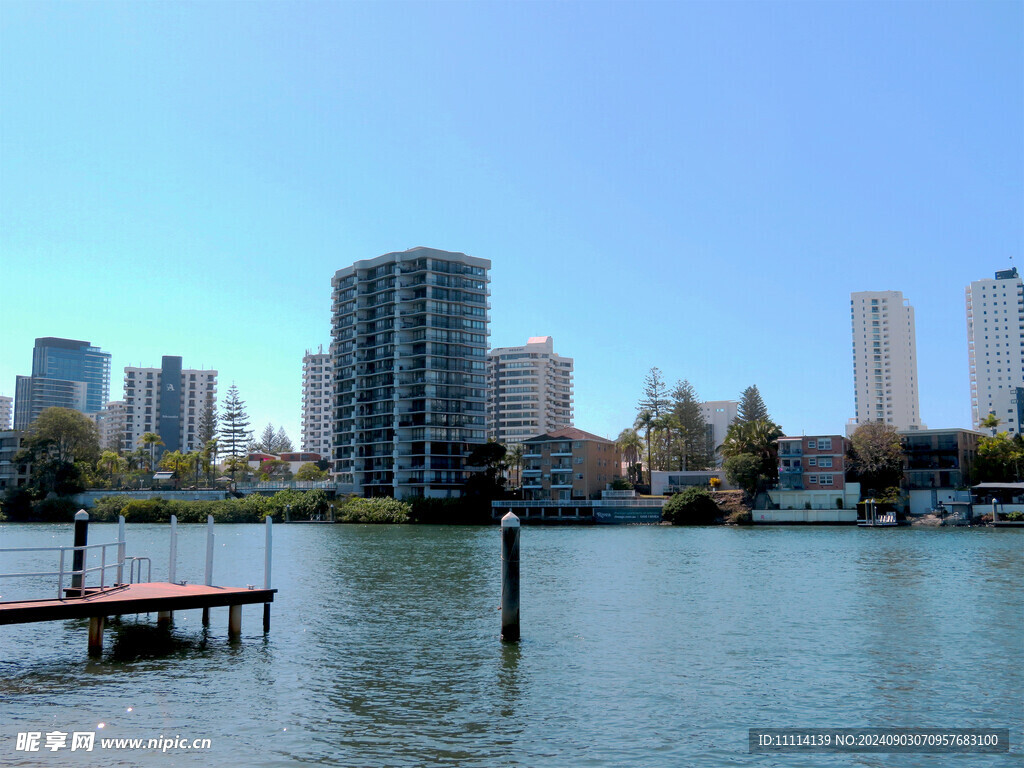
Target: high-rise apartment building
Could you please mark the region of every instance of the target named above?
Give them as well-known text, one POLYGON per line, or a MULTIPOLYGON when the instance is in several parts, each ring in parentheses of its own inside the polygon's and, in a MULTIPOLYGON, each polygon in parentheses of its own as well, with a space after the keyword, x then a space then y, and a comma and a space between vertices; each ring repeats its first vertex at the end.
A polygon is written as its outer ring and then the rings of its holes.
POLYGON ((332 354, 334 404, 331 457, 342 482, 353 482, 356 492, 368 496, 457 496, 469 474, 464 459, 475 446, 484 443, 487 394, 486 361, 488 328, 489 260, 421 247, 361 261, 337 271, 332 280, 332 354))
POLYGON ((16 376, 14 428, 23 431, 46 407, 72 408, 88 415, 98 413, 109 399, 110 371, 111 355, 85 341, 48 337, 35 339, 31 376, 16 376))
POLYGON ((965 290, 972 422, 976 426, 992 412, 1000 421, 999 429, 1014 435, 1020 434, 1024 420, 1024 329, 1024 289, 1016 268, 996 272, 994 279, 975 280, 965 290))
POLYGON ((922 429, 919 404, 914 310, 899 291, 868 291, 851 293, 851 317, 856 418, 855 426, 874 421, 889 424, 900 430, 922 429))
POLYGON ((13 408, 13 398, 0 395, 0 431, 10 430, 12 426, 13 408))
POLYGON ((163 356, 161 368, 125 367, 124 372, 124 445, 128 448, 138 448, 143 435, 148 432, 158 433, 163 443, 159 451, 195 451, 203 448, 199 427, 203 409, 216 403, 217 370, 182 369, 182 358, 178 356, 163 356))
POLYGON ((571 426, 573 418, 573 359, 554 354, 552 336, 530 337, 526 345, 492 349, 488 355, 488 374, 490 397, 488 404, 488 436, 503 444, 520 443, 525 439, 571 426))
POLYGON ((303 358, 303 385, 301 431, 301 443, 303 451, 317 453, 326 460, 330 458, 332 411, 332 367, 330 353, 324 353, 321 345, 316 353, 307 349, 303 358))

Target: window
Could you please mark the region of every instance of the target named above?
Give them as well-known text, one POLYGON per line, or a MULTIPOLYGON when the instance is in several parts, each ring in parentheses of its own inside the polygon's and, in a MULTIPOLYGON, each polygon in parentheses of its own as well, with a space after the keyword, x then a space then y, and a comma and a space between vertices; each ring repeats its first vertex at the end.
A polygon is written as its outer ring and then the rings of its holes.
POLYGON ((817 465, 817 461, 816 457, 809 457, 808 460, 808 465, 812 467, 818 466, 817 465))
POLYGON ((832 446, 831 438, 823 438, 818 441, 819 443, 818 448, 824 450, 831 450, 832 446))
POLYGON ((821 485, 833 485, 833 476, 829 474, 821 475, 819 481, 821 485))
POLYGON ((813 440, 813 439, 808 441, 808 448, 811 449, 815 449, 817 448, 817 444, 816 440, 813 440))
POLYGON ((824 468, 825 467, 829 467, 829 468, 833 466, 833 461, 832 457, 821 457, 819 460, 819 466, 824 468))
POLYGON ((817 483, 818 481, 818 476, 816 475, 809 475, 808 478, 808 482, 811 483, 817 483))

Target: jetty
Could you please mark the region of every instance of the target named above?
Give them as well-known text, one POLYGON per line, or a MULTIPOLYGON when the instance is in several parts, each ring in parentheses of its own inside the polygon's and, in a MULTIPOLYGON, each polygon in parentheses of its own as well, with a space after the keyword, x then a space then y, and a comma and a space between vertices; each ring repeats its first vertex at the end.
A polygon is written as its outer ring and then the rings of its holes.
POLYGON ((0 554, 51 551, 59 554, 59 570, 28 573, 0 573, 0 578, 35 577, 57 577, 55 598, 0 601, 0 626, 41 622, 89 619, 88 651, 90 655, 102 654, 104 626, 109 616, 157 613, 159 625, 169 626, 175 610, 203 609, 203 625, 209 625, 209 608, 229 607, 228 634, 231 639, 241 635, 241 609, 243 605, 263 603, 263 631, 269 631, 270 606, 278 590, 270 588, 272 541, 272 521, 267 517, 264 585, 261 590, 250 585, 243 588, 212 585, 214 541, 212 516, 207 520, 207 555, 205 584, 190 584, 175 581, 176 555, 176 519, 172 515, 169 569, 169 581, 152 582, 150 557, 126 557, 125 518, 119 517, 118 541, 92 545, 87 544, 88 514, 83 510, 76 514, 74 545, 65 547, 0 548, 0 554), (91 550, 99 552, 100 565, 86 568, 86 555, 91 550), (141 581, 143 562, 148 566, 146 583, 141 581), (115 553, 108 564, 107 549, 114 549, 115 553), (72 554, 71 568, 66 568, 68 551, 72 554), (116 570, 116 575, 108 581, 107 570, 116 570), (89 587, 90 577, 97 583, 89 587), (139 581, 135 582, 136 564, 139 581), (124 579, 127 564, 128 580, 124 579))

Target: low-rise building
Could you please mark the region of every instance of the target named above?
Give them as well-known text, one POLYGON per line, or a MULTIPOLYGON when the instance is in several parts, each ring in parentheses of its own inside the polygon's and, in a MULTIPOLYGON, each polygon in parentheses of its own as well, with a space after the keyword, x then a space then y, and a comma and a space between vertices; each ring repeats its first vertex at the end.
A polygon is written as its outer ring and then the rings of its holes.
POLYGON ((972 430, 956 428, 952 429, 929 429, 900 432, 903 448, 904 490, 917 490, 939 488, 962 488, 971 485, 973 478, 971 474, 977 455, 979 439, 985 434, 972 430))
POLYGON ((568 427, 540 435, 523 441, 524 454, 523 458, 522 485, 525 500, 541 500, 597 499, 612 481, 618 477, 621 458, 615 442, 573 427, 568 427))
POLYGON ((847 439, 839 434, 819 436, 782 437, 778 441, 778 456, 779 490, 807 491, 812 490, 841 490, 845 485, 845 459, 847 448, 847 439))
POLYGON ((698 487, 708 490, 712 487, 711 481, 714 477, 718 482, 717 489, 724 490, 733 490, 734 486, 730 485, 727 481, 724 470, 663 471, 654 469, 651 473, 651 495, 658 496, 679 493, 691 487, 698 487))
POLYGON ((4 492, 9 489, 26 485, 30 478, 31 465, 26 462, 18 462, 16 458, 22 446, 23 431, 0 430, 0 493, 4 492))

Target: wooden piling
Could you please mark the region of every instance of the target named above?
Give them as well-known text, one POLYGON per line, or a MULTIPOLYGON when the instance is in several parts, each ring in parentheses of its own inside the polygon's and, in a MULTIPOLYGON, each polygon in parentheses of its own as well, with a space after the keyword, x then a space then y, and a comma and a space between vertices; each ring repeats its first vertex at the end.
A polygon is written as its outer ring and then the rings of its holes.
MULTIPOLYGON (((87 546, 89 514, 83 508, 74 515, 74 541, 73 546, 77 548, 87 546)), ((74 549, 73 554, 73 560, 71 585, 72 589, 82 590, 84 583, 84 567, 86 551, 82 549, 74 549)))
POLYGON ((520 638, 520 574, 519 570, 520 548, 520 534, 521 528, 519 518, 510 511, 501 520, 502 545, 501 552, 501 639, 510 642, 517 642, 520 638))
POLYGON ((229 637, 236 638, 241 635, 241 605, 231 605, 229 608, 229 618, 228 633, 229 637))
POLYGON ((88 642, 88 653, 92 656, 98 656, 102 654, 104 624, 106 619, 101 616, 95 616, 90 618, 88 642))

